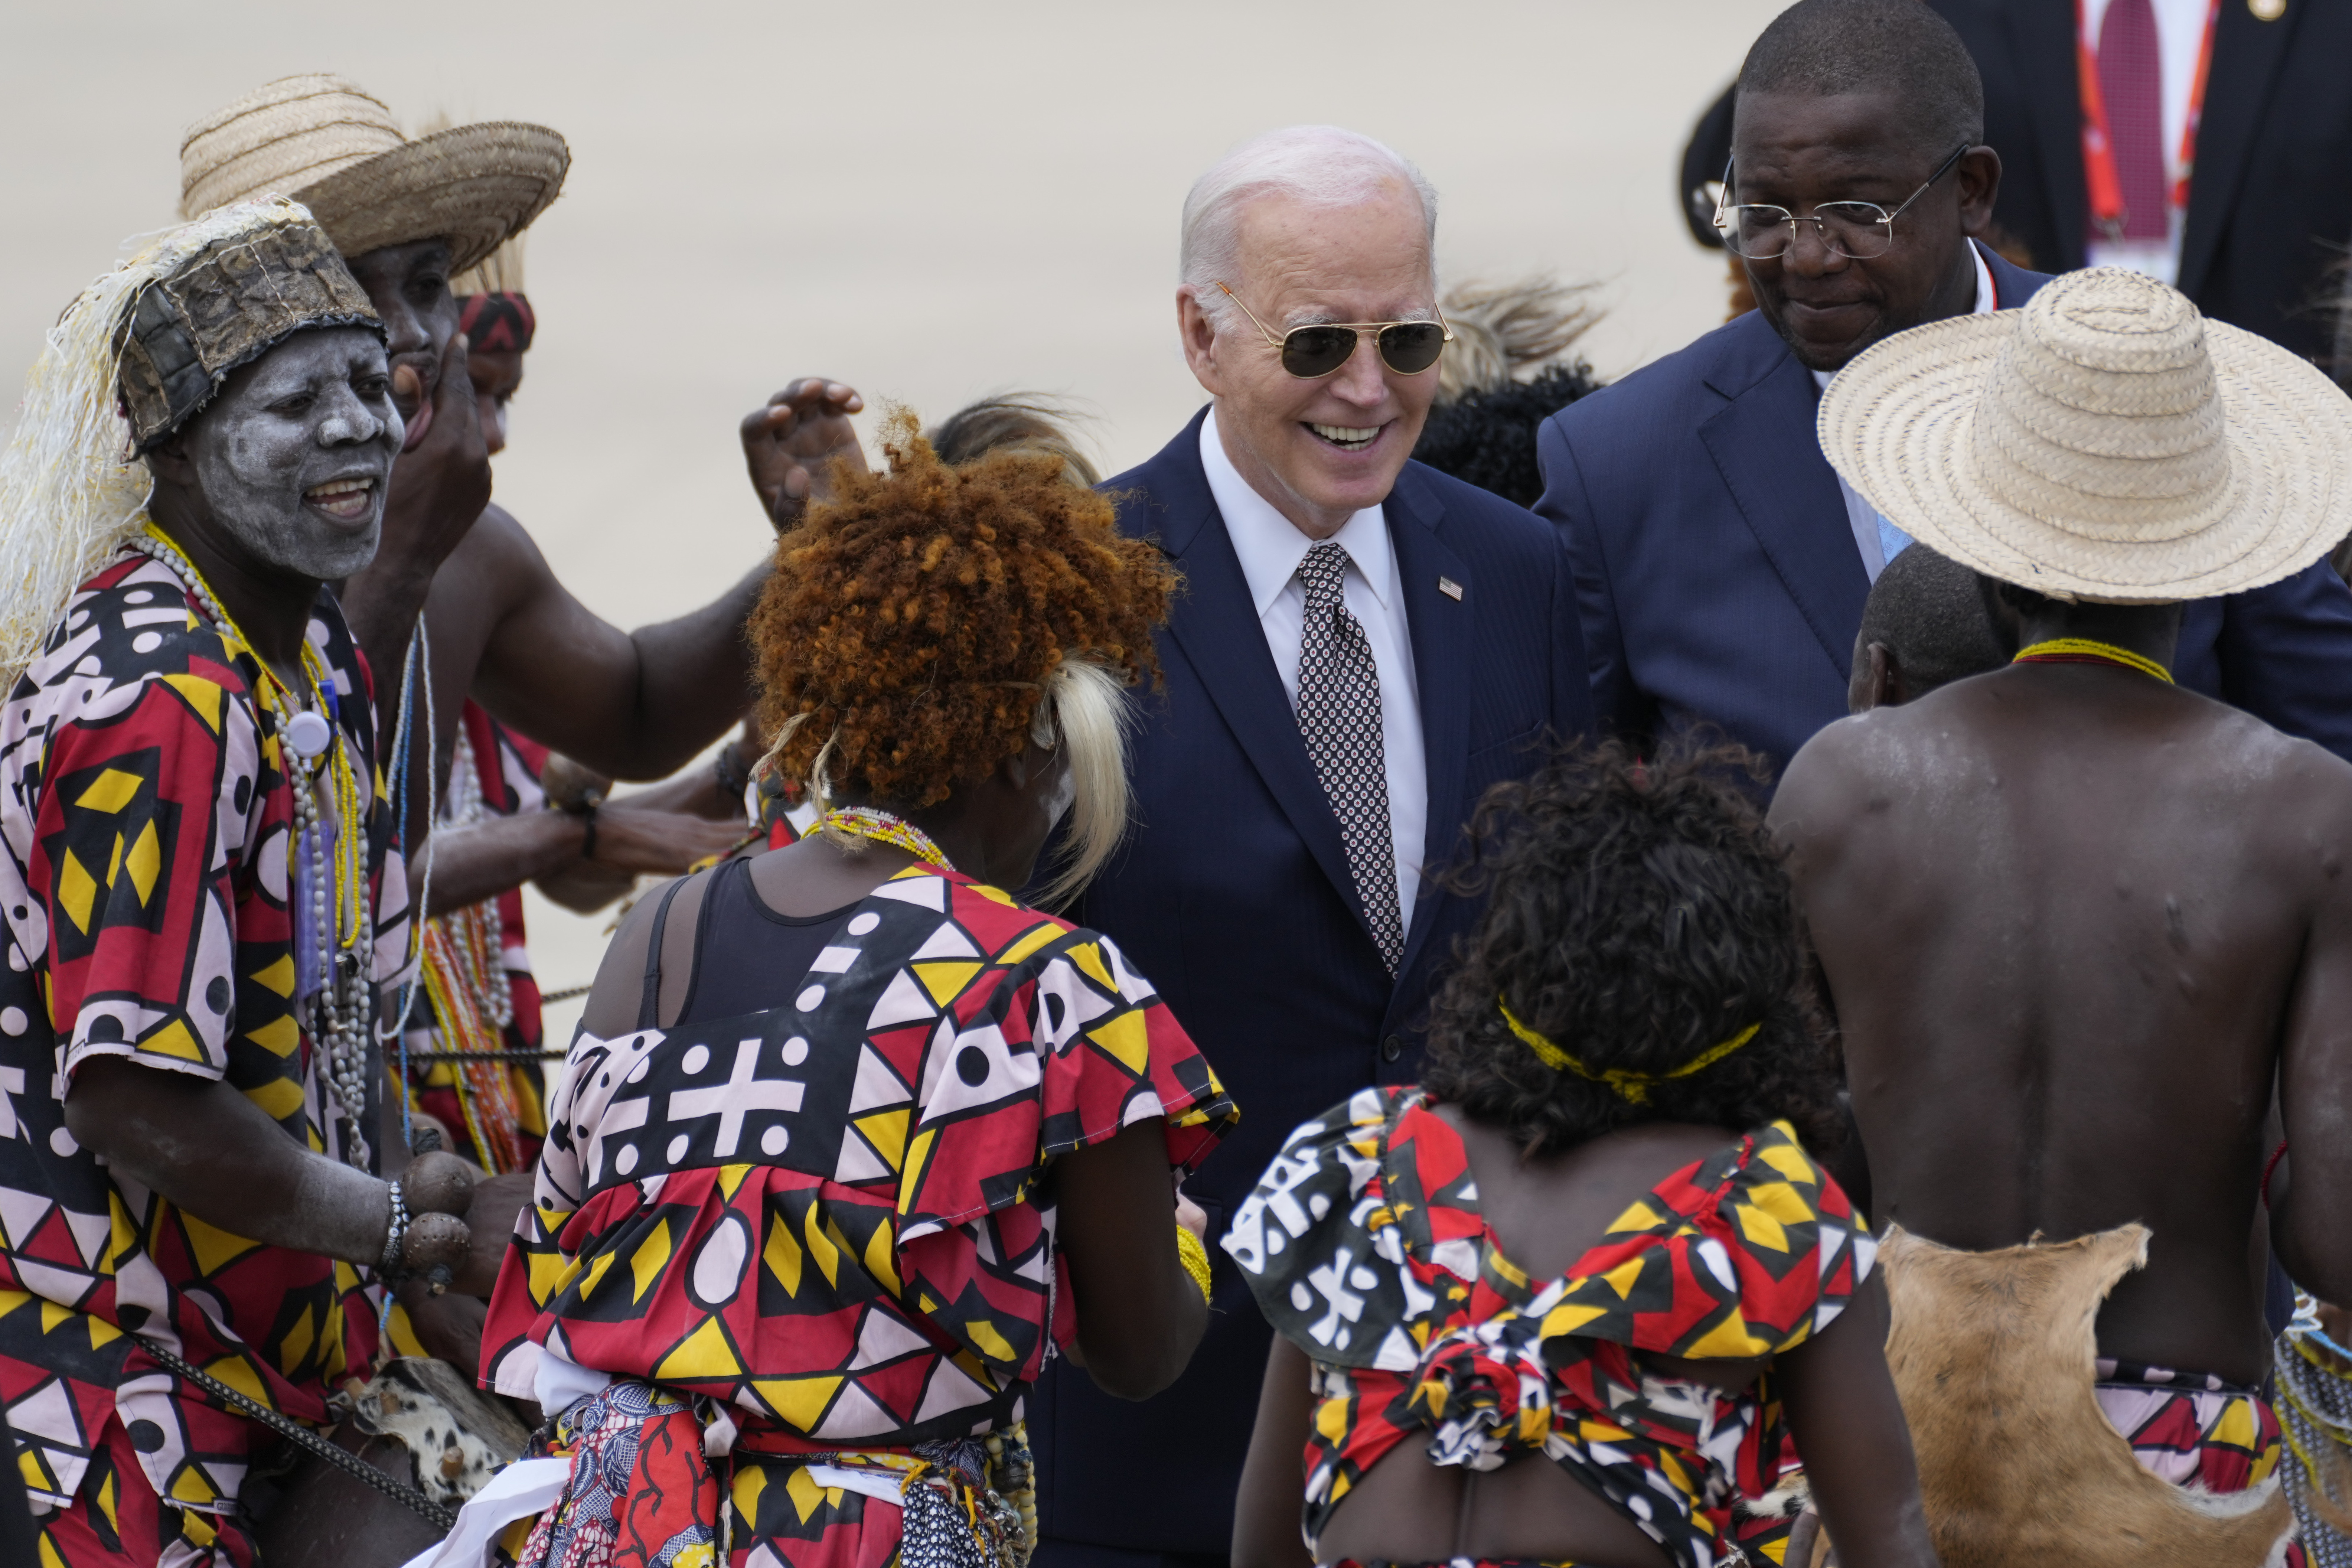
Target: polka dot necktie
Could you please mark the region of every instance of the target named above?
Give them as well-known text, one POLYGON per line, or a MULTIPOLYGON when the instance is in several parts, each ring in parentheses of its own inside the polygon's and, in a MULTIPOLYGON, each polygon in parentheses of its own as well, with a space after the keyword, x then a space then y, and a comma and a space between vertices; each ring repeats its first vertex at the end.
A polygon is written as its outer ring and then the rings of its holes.
POLYGON ((1339 826, 1353 880, 1385 964, 1392 975, 1401 959, 1403 943, 1388 795, 1379 675, 1366 632, 1343 602, 1348 552, 1335 542, 1324 541, 1312 546, 1297 571, 1305 590, 1305 614, 1298 676, 1297 719, 1306 744, 1339 826))

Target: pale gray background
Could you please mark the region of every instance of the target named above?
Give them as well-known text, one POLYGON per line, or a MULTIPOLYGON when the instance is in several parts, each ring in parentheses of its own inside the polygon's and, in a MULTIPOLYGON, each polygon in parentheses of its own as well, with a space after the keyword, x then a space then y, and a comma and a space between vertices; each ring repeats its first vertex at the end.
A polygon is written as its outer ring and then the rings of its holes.
MULTIPOLYGON (((1189 182, 1236 140, 1280 124, 1327 120, 1385 139, 1422 164, 1443 195, 1439 259, 1448 279, 1543 270, 1597 283, 1608 314, 1585 348, 1611 376, 1677 347, 1723 319, 1724 265, 1687 238, 1672 200, 1682 142, 1779 0, 1508 0, 1439 5, 1035 1, 841 5, 691 0, 626 5, 428 0, 381 5, 0 0, 0 376, 29 364, 58 310, 136 234, 173 221, 184 126, 269 78, 322 68, 353 77, 413 128, 434 115, 540 121, 565 134, 576 159, 564 195, 530 234, 528 286, 541 323, 496 488, 586 603, 625 626, 682 612, 758 559, 766 531, 741 475, 735 421, 796 374, 824 373, 937 418, 978 394, 1018 386, 1066 394, 1098 412, 1088 437, 1108 471, 1149 457, 1200 402, 1171 329, 1176 216, 1189 182)), ((533 948, 549 987, 589 979, 604 928, 533 901, 533 948)), ((575 1010, 550 1016, 560 1042, 575 1010)))

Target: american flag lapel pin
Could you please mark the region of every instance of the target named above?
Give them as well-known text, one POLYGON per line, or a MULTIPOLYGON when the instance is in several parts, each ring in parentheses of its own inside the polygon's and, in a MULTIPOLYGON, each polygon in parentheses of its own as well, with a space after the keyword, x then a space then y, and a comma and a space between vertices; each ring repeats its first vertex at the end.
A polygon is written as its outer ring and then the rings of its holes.
POLYGON ((1449 577, 1442 575, 1438 579, 1437 585, 1440 592, 1450 598, 1458 601, 1462 600, 1464 592, 1462 585, 1449 577))

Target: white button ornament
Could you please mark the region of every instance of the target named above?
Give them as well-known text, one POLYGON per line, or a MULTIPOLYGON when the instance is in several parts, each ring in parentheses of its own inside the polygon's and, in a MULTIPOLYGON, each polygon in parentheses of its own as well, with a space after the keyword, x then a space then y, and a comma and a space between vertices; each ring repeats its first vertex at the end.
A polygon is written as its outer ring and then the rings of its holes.
POLYGON ((331 738, 331 730, 326 719, 315 711, 306 710, 296 714, 288 721, 284 732, 286 742, 297 754, 306 759, 316 757, 326 750, 331 738))

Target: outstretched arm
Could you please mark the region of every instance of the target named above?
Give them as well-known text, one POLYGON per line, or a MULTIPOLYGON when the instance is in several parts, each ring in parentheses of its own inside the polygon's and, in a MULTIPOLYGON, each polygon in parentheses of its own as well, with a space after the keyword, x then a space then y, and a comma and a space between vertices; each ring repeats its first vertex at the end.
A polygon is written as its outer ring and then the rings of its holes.
POLYGON ((566 904, 585 912, 625 892, 638 875, 678 875, 703 858, 729 852, 744 837, 745 822, 717 822, 703 816, 616 803, 598 809, 594 858, 585 856, 586 822, 582 816, 558 810, 537 811, 441 831, 434 839, 430 914, 440 915, 496 896, 524 882, 557 878, 582 868, 597 874, 594 886, 613 889, 607 897, 584 904, 566 904))
POLYGON ((534 542, 517 526, 483 530, 467 549, 467 566, 493 574, 508 589, 510 607, 490 631, 470 691, 491 713, 547 745, 614 778, 658 779, 674 771, 736 721, 751 698, 749 650, 742 629, 766 580, 765 565, 748 574, 713 602, 677 619, 624 633, 590 611, 556 578, 534 542))
MULTIPOLYGON (((468 569, 490 574, 506 587, 502 610, 486 642, 470 689, 490 710, 550 747, 614 778, 656 779, 676 770, 738 720, 751 702, 750 654, 742 628, 767 579, 766 566, 753 570, 714 602, 681 618, 625 633, 598 618, 562 586, 526 532, 513 525, 484 532, 468 552, 468 569)), ((833 458, 861 463, 849 416, 864 405, 855 390, 838 383, 806 379, 787 389, 746 422, 743 436, 756 489, 772 517, 794 518, 808 497, 822 495, 825 467, 833 458)))

